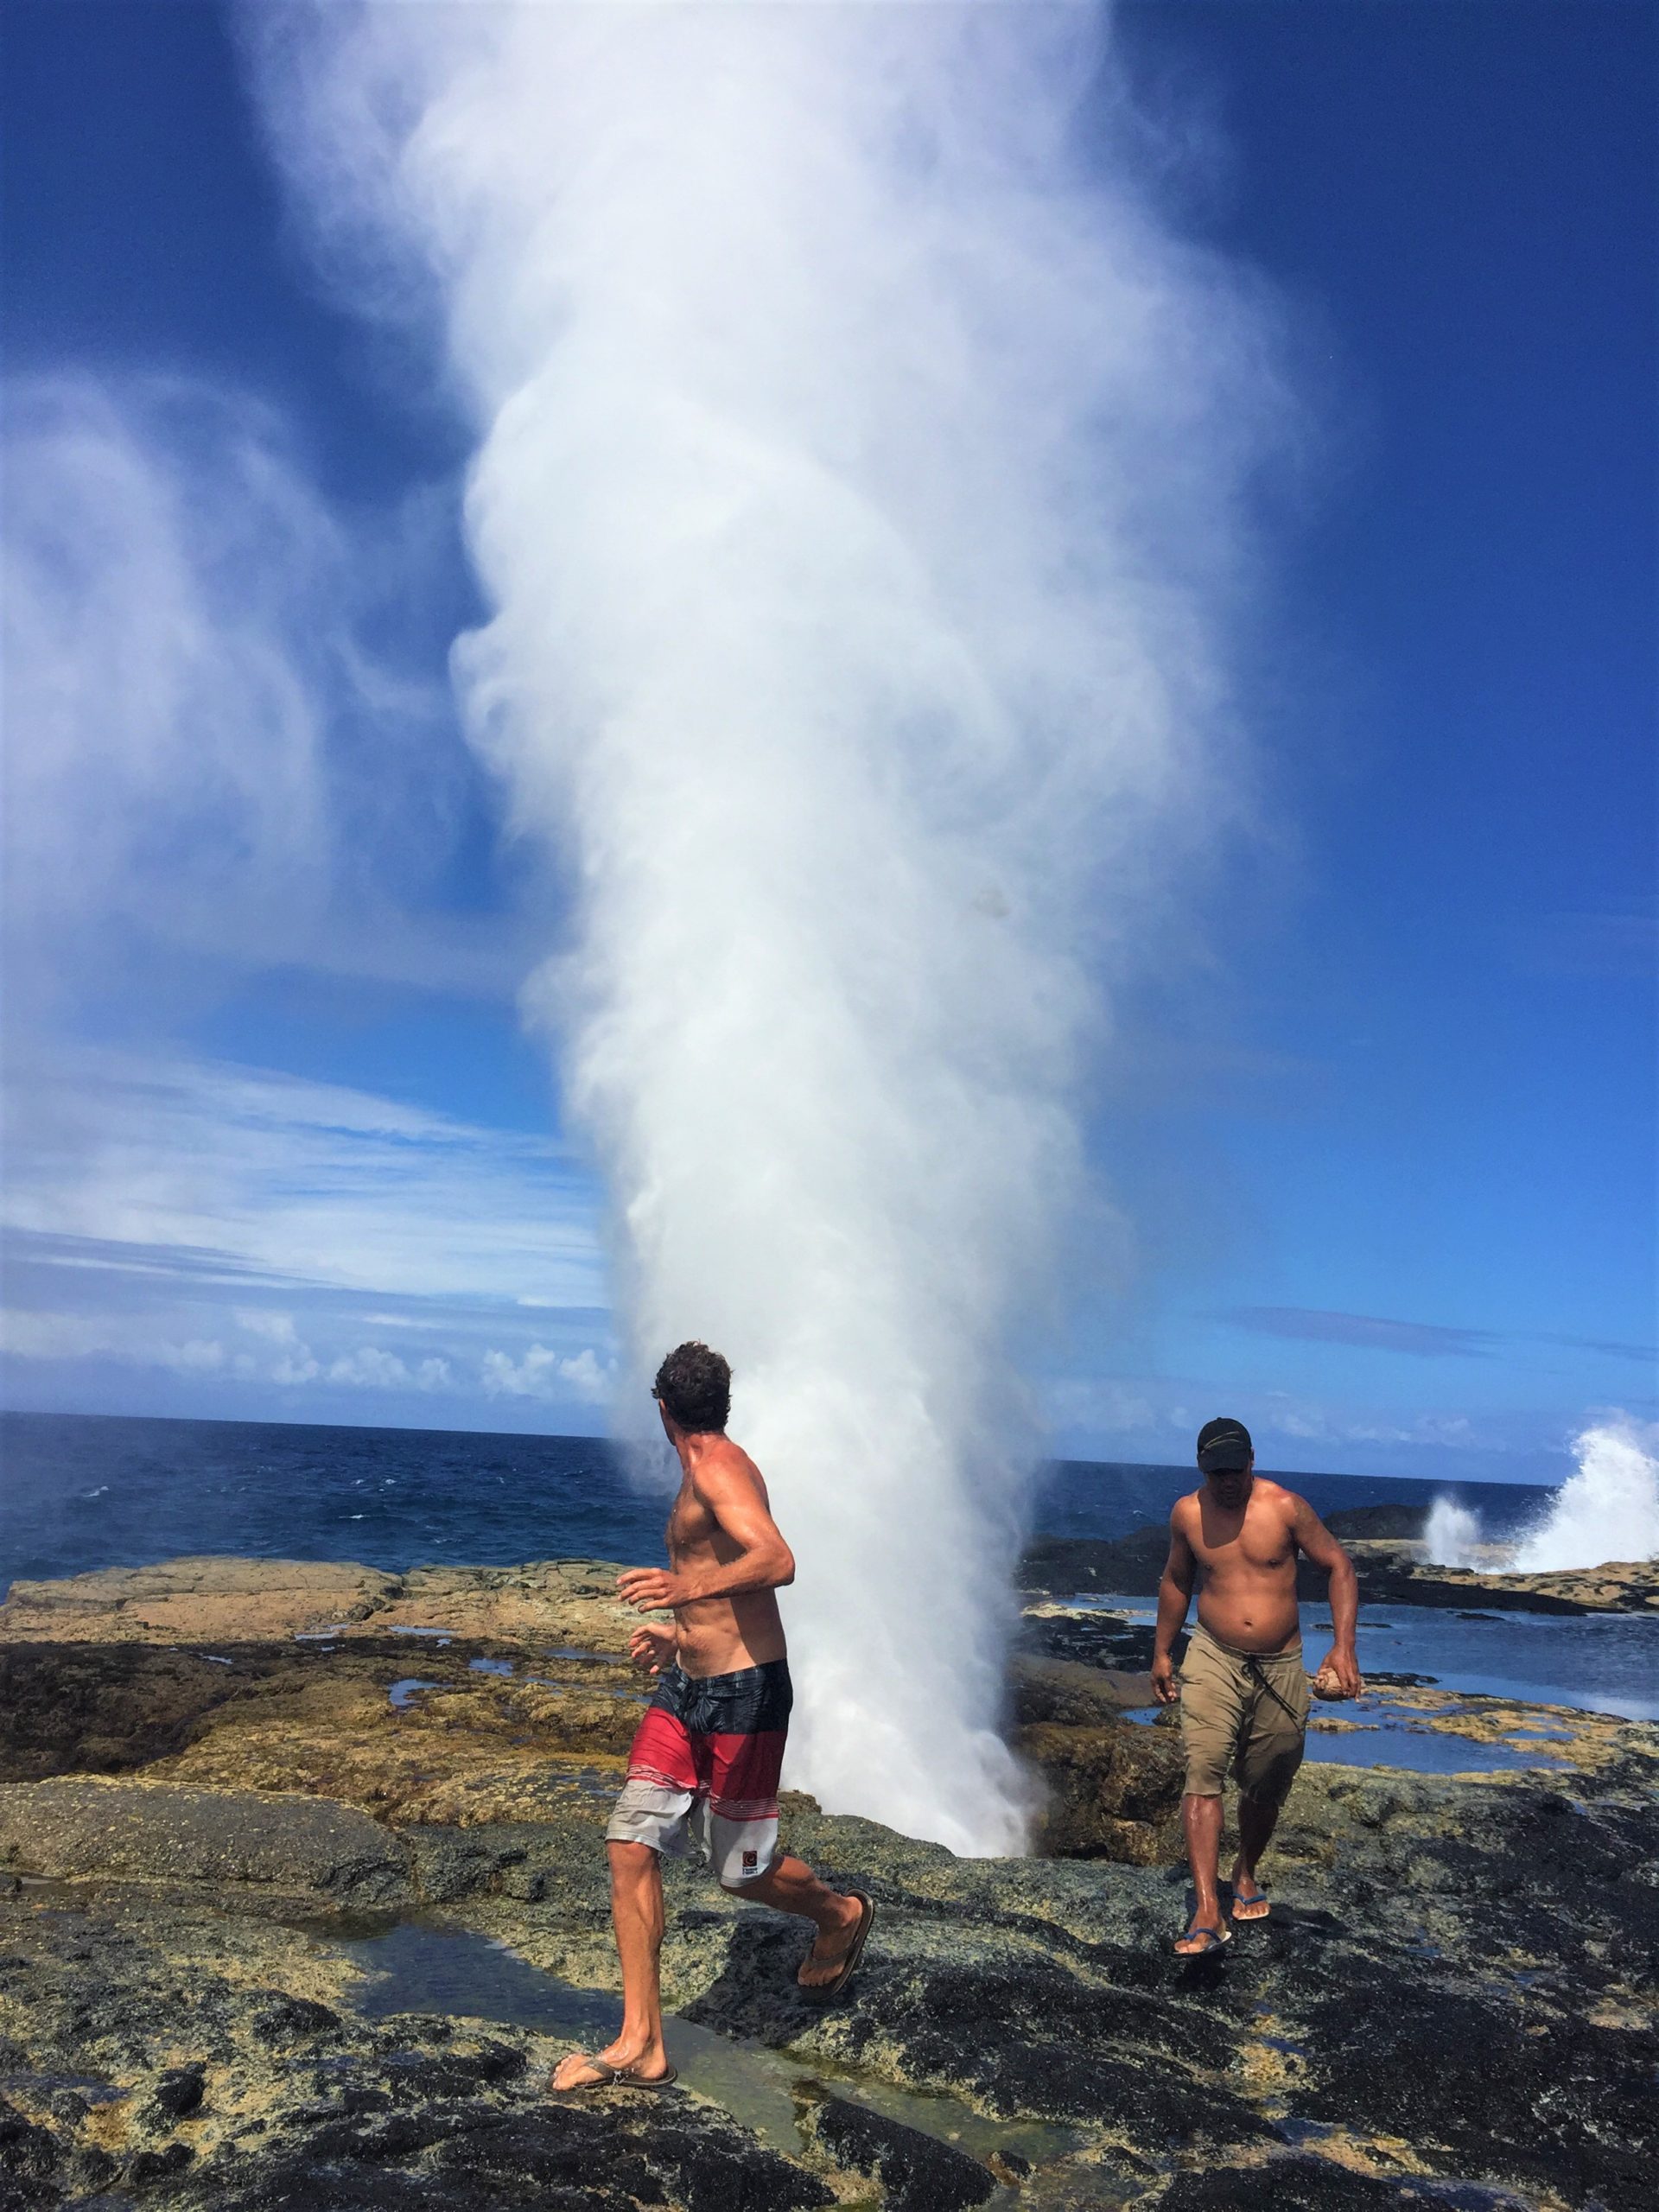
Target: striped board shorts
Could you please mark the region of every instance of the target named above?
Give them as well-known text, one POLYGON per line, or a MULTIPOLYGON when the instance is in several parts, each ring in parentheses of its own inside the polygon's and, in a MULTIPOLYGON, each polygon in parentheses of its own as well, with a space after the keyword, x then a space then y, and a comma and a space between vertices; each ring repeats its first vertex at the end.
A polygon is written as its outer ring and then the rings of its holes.
POLYGON ((715 1676, 690 1676, 677 1666, 665 1670, 632 1743, 626 1779, 607 1829, 607 1840, 643 1843, 660 1853, 683 1856, 693 1839, 702 1847, 721 1884, 734 1888, 764 1877, 778 1858, 779 1783, 793 1694, 786 1661, 782 1660, 715 1676))

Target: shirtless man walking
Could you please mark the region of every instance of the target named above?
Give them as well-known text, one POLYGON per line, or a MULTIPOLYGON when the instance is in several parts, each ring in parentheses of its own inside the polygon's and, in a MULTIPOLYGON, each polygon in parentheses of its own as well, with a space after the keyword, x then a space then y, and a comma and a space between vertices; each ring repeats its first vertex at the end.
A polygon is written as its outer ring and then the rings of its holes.
POLYGON ((613 2082, 659 2088, 676 2078, 664 2048, 659 1977, 664 1914, 660 1854, 683 1854, 694 1832, 724 1889, 812 1921, 818 1934, 797 1976, 801 1987, 827 1999, 844 1987, 861 1960, 874 1912, 868 1895, 832 1891, 801 1861, 778 1850, 778 1784, 792 1695, 775 1591, 793 1580, 794 1558, 771 1516, 766 1484, 752 1459, 726 1435, 731 1370, 722 1356, 693 1341, 665 1357, 652 1388, 664 1429, 679 1459, 683 1477, 667 1527, 670 1570, 631 1569, 618 1579, 621 1596, 639 1611, 673 1611, 674 1627, 643 1624, 632 1633, 631 1655, 659 1684, 632 1744, 627 1776, 607 1829, 613 1922, 623 1978, 623 2021, 617 2038, 597 2056, 573 2052, 552 2073, 550 2088, 569 2094, 613 2082))
POLYGON ((1198 1433, 1197 1459, 1205 1482, 1173 1509, 1169 1554, 1160 1586, 1152 1677, 1155 1694, 1166 1705, 1179 1697, 1186 1760, 1183 1821, 1195 1893, 1192 1921, 1173 1947, 1183 1956, 1219 1951, 1233 1936, 1220 1907, 1217 1880, 1224 1777, 1230 1764, 1238 1778, 1240 1847, 1230 1878, 1233 1921, 1265 1920, 1271 1908, 1255 1872, 1302 1757, 1309 1703, 1295 1588, 1298 1553, 1327 1572, 1335 1642, 1324 1663, 1345 1696, 1360 1688, 1356 1651, 1357 1580, 1349 1556, 1301 1497, 1254 1472, 1252 1440, 1241 1422, 1223 1417, 1208 1422, 1198 1433), (1196 1580, 1199 1613, 1177 1685, 1171 1647, 1185 1620, 1196 1580))

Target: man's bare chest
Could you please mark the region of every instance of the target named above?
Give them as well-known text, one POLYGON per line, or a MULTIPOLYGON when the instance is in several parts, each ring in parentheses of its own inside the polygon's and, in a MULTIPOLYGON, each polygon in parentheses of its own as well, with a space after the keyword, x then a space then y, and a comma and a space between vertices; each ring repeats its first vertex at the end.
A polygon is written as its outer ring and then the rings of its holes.
POLYGON ((1206 1573, 1269 1576, 1294 1571, 1295 1545, 1288 1528, 1274 1521, 1257 1522, 1247 1518, 1242 1525, 1230 1531, 1224 1524, 1194 1531, 1189 1539, 1196 1559, 1206 1573))
POLYGON ((719 1535, 718 1522, 708 1510, 688 1487, 677 1497, 664 1534, 671 1559, 680 1560, 710 1551, 719 1535))

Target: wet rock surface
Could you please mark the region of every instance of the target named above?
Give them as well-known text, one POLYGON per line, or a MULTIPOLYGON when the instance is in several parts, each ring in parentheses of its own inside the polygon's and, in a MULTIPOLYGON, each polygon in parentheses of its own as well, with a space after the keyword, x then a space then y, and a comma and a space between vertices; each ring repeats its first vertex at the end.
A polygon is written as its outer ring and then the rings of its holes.
POLYGON ((1173 1732, 1127 1720, 1146 1686, 1109 1663, 1110 1620, 1093 1661, 1027 1650, 1011 1681, 1010 1728, 1049 1777, 1049 1846, 1090 1855, 986 1863, 788 1800, 785 1840, 830 1878, 868 1887, 879 1914, 864 1966, 845 1999, 826 2008, 794 1983, 808 1931, 726 1896, 696 1867, 670 1866, 664 1989, 675 2014, 737 2066, 789 2056, 782 2129, 694 2087, 550 2103, 543 2084, 567 2041, 492 2013, 483 1985, 430 2009, 375 2018, 362 1936, 415 1916, 497 1943, 581 1994, 615 1988, 601 1838, 607 1799, 641 1692, 612 1652, 505 1630, 496 1586, 478 1585, 467 1613, 451 1573, 450 1641, 392 1638, 365 1614, 354 1636, 225 1634, 199 1656, 107 1633, 111 1611, 34 1593, 3 1656, 36 1700, 67 1684, 62 1726, 39 1710, 0 1717, 0 1868, 27 1880, 0 1895, 0 2205, 245 2212, 537 2206, 538 2212, 991 2204, 1046 2212, 1126 2205, 1632 2212, 1652 2202, 1659 2038, 1659 1873, 1652 1847, 1659 1732, 1609 1719, 1411 1690, 1424 1726, 1488 1742, 1548 1726, 1559 1772, 1449 1777, 1309 1764, 1300 1776, 1267 1870, 1274 1910, 1214 1960, 1179 1961, 1168 1947, 1187 1910, 1184 1872, 1169 1862, 1179 1764, 1173 1732), (387 1693, 415 1673, 436 1683, 397 1711, 387 1693), (143 1691, 162 1685, 165 1745, 143 1691))
POLYGON ((829 2097, 813 2109, 810 2134, 836 2165, 874 2178, 891 2212, 960 2212, 982 2202, 995 2192, 996 2179, 985 2165, 928 2135, 840 2098, 829 2097))
POLYGON ((613 2090, 576 2104, 550 2102, 543 2086, 553 2050, 534 2037, 423 2015, 373 2023, 260 1977, 300 1974, 312 1989, 340 1978, 322 1945, 235 1919, 132 1913, 131 1900, 107 1896, 79 1910, 16 1908, 0 1924, 6 1973, 0 2015, 9 2037, 0 2053, 0 2169, 19 2204, 166 2205, 220 2212, 345 2212, 350 2208, 536 2207, 538 2212, 632 2212, 636 2205, 789 2212, 835 2201, 823 2177, 761 2145, 714 2107, 686 2099, 613 2090))
POLYGON ((1141 1703, 1145 1688, 1136 1678, 1069 1660, 1017 1656, 1011 1665, 1012 1746, 1042 1783, 1042 1801, 1033 1828, 1035 1847, 1053 1856, 1103 1857, 1131 1864, 1165 1864, 1178 1854, 1182 1760, 1173 1736, 1125 1723, 1125 1705, 1141 1703))

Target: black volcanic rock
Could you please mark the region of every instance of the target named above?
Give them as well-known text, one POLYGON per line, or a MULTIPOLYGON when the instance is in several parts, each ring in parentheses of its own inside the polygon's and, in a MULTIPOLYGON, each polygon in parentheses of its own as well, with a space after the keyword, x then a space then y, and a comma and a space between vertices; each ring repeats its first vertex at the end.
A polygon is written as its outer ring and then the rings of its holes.
POLYGON ((995 2178, 985 2166, 949 2145, 845 2099, 830 2097, 814 2109, 810 2123, 814 2137, 837 2166, 878 2179, 889 2212, 962 2212, 985 2201, 996 2189, 995 2178))
POLYGON ((1361 1507, 1341 1509, 1324 1516, 1326 1527, 1338 1538, 1370 1541, 1389 1540, 1415 1542, 1422 1539, 1427 1510, 1420 1505, 1393 1502, 1361 1507))
MULTIPOLYGON (((725 1894, 695 1866, 666 1869, 665 1995, 702 2060, 680 2057, 690 2088, 549 2101, 545 2072, 568 2043, 483 2012, 493 1985, 435 1983, 417 2001, 449 2009, 369 2017, 378 1977, 360 1941, 405 1913, 510 1949, 586 2001, 615 1985, 602 1834, 619 1764, 600 1704, 626 1707, 581 1651, 508 1705, 462 1649, 444 1656, 445 1706, 405 1723, 385 1713, 385 1684, 409 1659, 365 1635, 340 1656, 236 1642, 232 1694, 162 1675, 202 1704, 177 1751, 178 1700, 161 1736, 146 1733, 142 1689, 165 1645, 143 1645, 124 1688, 122 1643, 104 1641, 93 1700, 69 1637, 31 1648, 31 1691, 66 1682, 73 1726, 35 1711, 14 1729, 16 1766, 116 1758, 137 1770, 113 1780, 50 1777, 0 1789, 4 1856, 52 1886, 0 1893, 0 2212, 793 2212, 847 2202, 955 2211, 1015 2175, 1034 2211, 1377 2212, 1390 2205, 1646 2212, 1653 2199, 1659 1895, 1651 1865, 1659 1732, 1599 1716, 1551 1714, 1554 1772, 1448 1777, 1309 1764, 1298 1777, 1266 1868, 1274 1911, 1214 1959, 1181 1961, 1169 1948, 1188 1911, 1185 1868, 1101 1856, 976 1859, 789 1798, 785 1840, 833 1881, 868 1888, 878 1916, 859 1976, 833 2005, 807 1997, 794 1979, 810 1931, 725 1894), (779 2120, 764 2140, 702 2094, 758 2068, 779 2120), (585 1745, 570 1788, 543 1793, 542 1745, 585 1745), (237 1777, 248 1745, 266 1784, 237 1777)), ((1145 1688, 1118 1669, 1123 1621, 1053 1604, 1032 1614, 1003 1720, 1048 1779, 1048 1847, 1157 1861, 1168 1852, 1180 1764, 1173 1731, 1124 1719, 1145 1688)), ((1416 1699, 1412 1724, 1501 1743, 1529 1713, 1503 1700, 1416 1699)), ((1125 1586, 1116 1548, 1052 1548, 1055 1587, 1125 1586)), ((1142 1556, 1161 1567, 1163 1531, 1145 1530, 1142 1556)))
POLYGON ((1122 1538, 1108 1540, 1039 1537, 1028 1546, 1020 1562, 1016 1580, 1020 1589, 1064 1596, 1079 1593, 1116 1592, 1131 1595, 1155 1594, 1168 1552, 1167 1526, 1149 1524, 1122 1538))

